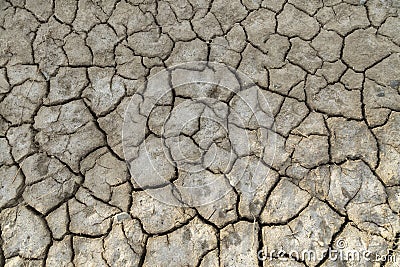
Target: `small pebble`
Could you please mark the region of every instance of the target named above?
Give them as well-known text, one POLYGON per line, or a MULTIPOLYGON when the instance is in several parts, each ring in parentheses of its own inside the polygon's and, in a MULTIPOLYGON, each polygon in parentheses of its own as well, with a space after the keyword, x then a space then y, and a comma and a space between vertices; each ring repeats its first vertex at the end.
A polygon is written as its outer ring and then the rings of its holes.
POLYGON ((390 83, 390 87, 392 87, 394 89, 398 89, 400 85, 400 80, 392 80, 390 83))
POLYGON ((115 215, 115 219, 117 222, 121 222, 125 220, 130 218, 130 215, 127 213, 125 212, 120 213, 115 215))

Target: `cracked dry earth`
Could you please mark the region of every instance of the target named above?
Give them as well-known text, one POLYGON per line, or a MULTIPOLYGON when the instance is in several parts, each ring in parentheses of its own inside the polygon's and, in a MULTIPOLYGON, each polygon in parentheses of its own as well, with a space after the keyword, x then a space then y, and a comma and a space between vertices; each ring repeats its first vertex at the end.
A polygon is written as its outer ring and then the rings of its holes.
MULTIPOLYGON (((196 0, 0 0, 0 266, 357 266, 400 266, 398 243, 400 231, 400 3, 396 0, 196 0), (192 179, 225 179, 226 195, 206 205, 168 205, 153 197, 164 184, 150 183, 141 188, 135 178, 151 179, 154 172, 141 162, 145 148, 155 162, 161 176, 175 186, 193 183, 192 179), (253 80, 258 87, 246 85, 232 73, 229 77, 233 92, 213 84, 205 88, 199 85, 176 86, 172 65, 192 61, 219 62, 238 70, 253 80), (397 262, 337 259, 333 262, 326 257, 283 261, 275 255, 264 261, 257 258, 258 251, 286 250, 312 250, 318 253, 338 247, 338 239, 346 242, 345 250, 368 250, 373 254, 398 256, 397 262), (147 118, 140 115, 145 103, 146 88, 152 76, 165 69, 172 91, 156 104, 147 118), (139 111, 132 119, 144 133, 132 138, 129 146, 135 154, 126 164, 122 134, 125 108, 130 104, 139 111), (227 129, 214 120, 201 119, 188 122, 181 132, 172 130, 179 122, 171 122, 174 108, 179 106, 184 113, 215 114, 221 121, 231 121, 227 129), (239 113, 242 126, 231 117, 233 107, 239 113), (165 154, 157 141, 168 135, 164 144, 169 152, 165 154), (251 115, 241 97, 251 106, 257 107, 251 115), (240 136, 247 136, 250 145, 247 150, 240 136), (193 175, 192 168, 208 165, 193 175), (268 102, 269 112, 261 102, 261 96, 268 102), (254 183, 258 190, 246 190, 254 183), (204 96, 208 101, 193 101, 204 96)), ((205 65, 190 72, 199 75, 213 69, 205 65)), ((181 196, 181 204, 192 199, 181 196)))

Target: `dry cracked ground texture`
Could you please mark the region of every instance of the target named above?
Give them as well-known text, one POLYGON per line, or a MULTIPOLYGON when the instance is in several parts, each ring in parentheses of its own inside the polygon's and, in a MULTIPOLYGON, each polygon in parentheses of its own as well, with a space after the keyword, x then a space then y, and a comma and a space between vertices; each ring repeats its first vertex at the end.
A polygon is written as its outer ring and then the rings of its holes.
MULTIPOLYGON (((270 0, 78 0, 0 0, 0 265, 11 266, 337 266, 399 266, 399 262, 355 262, 303 259, 287 262, 276 259, 259 261, 256 254, 260 249, 309 250, 320 252, 337 246, 336 240, 346 240, 348 249, 369 250, 373 253, 399 255, 397 243, 400 231, 400 3, 396 0, 270 0), (241 71, 255 81, 271 105, 273 125, 267 136, 275 138, 276 150, 274 161, 263 165, 267 180, 256 192, 250 193, 242 189, 244 182, 231 185, 233 189, 219 201, 200 207, 174 207, 159 202, 137 186, 124 160, 121 138, 124 110, 131 95, 154 74, 177 63, 197 60, 221 62, 241 71)), ((195 88, 179 89, 148 118, 146 139, 160 135, 160 122, 175 104, 197 95, 195 88)), ((205 171, 209 175, 219 175, 224 161, 224 145, 214 141, 221 154, 220 160, 205 171)), ((236 105, 235 98, 212 87, 205 95, 221 99, 228 105, 236 105)), ((228 174, 242 167, 242 159, 257 160, 257 152, 239 154, 228 174)), ((189 151, 202 135, 184 134, 189 151)), ((174 182, 180 174, 174 167, 163 171, 174 182)), ((251 180, 251 169, 246 168, 244 177, 251 180)), ((263 160, 267 162, 272 153, 265 153, 263 160)), ((257 133, 248 121, 250 132, 257 133)), ((212 133, 206 129, 202 136, 212 133)), ((258 144, 267 150, 269 145, 258 144)))

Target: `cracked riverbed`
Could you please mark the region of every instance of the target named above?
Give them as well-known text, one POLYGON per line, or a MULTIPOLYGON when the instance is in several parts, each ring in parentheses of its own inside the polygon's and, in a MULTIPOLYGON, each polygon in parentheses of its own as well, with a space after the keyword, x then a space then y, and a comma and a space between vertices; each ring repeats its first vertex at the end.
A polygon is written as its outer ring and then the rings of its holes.
POLYGON ((400 66, 400 2, 396 0, 97 0, 0 0, 0 266, 240 266, 289 267, 313 266, 400 266, 400 66), (344 252, 370 252, 370 257, 332 259, 324 252, 338 249, 344 252), (289 251, 311 251, 320 257, 292 256, 289 251))

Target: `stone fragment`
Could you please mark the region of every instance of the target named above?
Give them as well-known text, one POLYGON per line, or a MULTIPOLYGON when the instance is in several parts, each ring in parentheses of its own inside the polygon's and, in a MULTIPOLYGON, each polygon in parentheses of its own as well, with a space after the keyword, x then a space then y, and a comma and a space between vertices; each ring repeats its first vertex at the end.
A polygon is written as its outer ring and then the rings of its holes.
POLYGON ((303 121, 293 132, 295 134, 300 134, 301 136, 318 135, 327 135, 328 133, 327 129, 325 125, 325 121, 324 116, 320 113, 314 112, 310 112, 310 113, 303 121))
POLYGON ((194 215, 194 210, 187 208, 170 206, 170 205, 163 203, 153 197, 143 190, 142 192, 134 192, 132 195, 132 204, 130 212, 133 217, 139 219, 143 225, 144 230, 148 233, 155 234, 161 234, 170 230, 176 228, 190 220, 194 215))
POLYGON ((86 44, 85 40, 85 36, 84 34, 76 33, 73 32, 66 36, 63 48, 67 57, 69 64, 73 65, 74 66, 84 66, 92 64, 92 54, 89 48, 86 44))
POLYGON ((398 45, 400 45, 400 36, 399 31, 395 30, 399 28, 400 28, 400 18, 396 17, 390 17, 385 20, 385 21, 380 27, 378 31, 378 33, 388 37, 395 43, 398 45))
POLYGON ((98 2, 94 2, 90 0, 82 0, 78 2, 78 6, 75 18, 72 24, 75 30, 79 32, 79 31, 83 31, 87 32, 91 29, 97 24, 102 23, 106 23, 107 19, 109 19, 111 14, 115 7, 116 0, 104 1, 98 2))
POLYGON ((139 266, 140 260, 145 247, 146 235, 142 232, 140 224, 138 220, 131 220, 126 220, 121 223, 114 223, 110 232, 104 240, 104 253, 103 251, 104 258, 109 266, 139 266))
POLYGON ((313 74, 318 69, 322 66, 322 60, 318 55, 318 51, 314 50, 311 45, 307 42, 297 37, 290 40, 292 45, 288 55, 288 60, 293 64, 297 65, 301 67, 308 72, 313 74))
MULTIPOLYGON (((265 43, 269 36, 275 32, 276 23, 275 18, 275 14, 267 9, 260 9, 250 13, 242 23, 247 34, 248 39, 251 44, 257 47, 264 47, 265 43)), ((262 49, 267 49, 266 47, 262 49)))
POLYGON ((103 241, 101 238, 91 238, 76 236, 74 236, 72 241, 73 245, 74 257, 73 262, 74 266, 84 266, 82 265, 91 266, 95 266, 104 267, 108 266, 103 256, 103 252, 104 248, 103 241))
POLYGON ((399 13, 398 12, 399 5, 397 1, 391 1, 369 0, 367 3, 368 15, 372 25, 378 27, 389 17, 395 16, 399 13))
POLYGON ((124 158, 124 154, 122 146, 122 127, 124 120, 125 110, 129 102, 129 98, 124 98, 118 106, 111 112, 103 117, 99 118, 98 121, 101 128, 106 132, 107 136, 107 143, 112 149, 120 158, 124 158))
POLYGON ((197 218, 190 221, 187 225, 185 225, 171 233, 165 235, 150 237, 148 240, 146 248, 146 255, 143 265, 144 267, 155 266, 161 262, 169 262, 173 261, 177 266, 196 266, 199 259, 209 251, 214 250, 217 246, 217 234, 215 230, 212 226, 203 223, 197 218), (181 244, 187 244, 184 246, 181 244))
POLYGON ((329 160, 329 150, 328 137, 324 136, 315 135, 311 135, 304 138, 295 146, 294 152, 292 156, 293 160, 292 163, 298 163, 302 166, 308 168, 312 168, 328 162, 329 160))
POLYGON ((347 89, 353 90, 355 89, 360 90, 362 87, 364 76, 362 73, 357 73, 355 72, 351 69, 347 69, 347 70, 343 75, 340 80, 347 89))
POLYGON ((274 124, 277 132, 285 136, 287 136, 291 130, 298 126, 303 119, 308 115, 309 111, 307 107, 304 103, 291 98, 286 98, 282 105, 281 109, 279 113, 276 117, 275 124, 274 124))
POLYGON ((379 165, 376 171, 380 178, 382 179, 386 186, 400 185, 400 174, 399 170, 400 166, 400 156, 399 158, 400 150, 400 140, 398 128, 399 128, 400 118, 399 113, 392 113, 389 118, 386 124, 380 127, 373 129, 373 132, 377 138, 379 143, 380 153, 380 160, 379 165))
POLYGON ((65 238, 59 241, 54 241, 51 247, 50 247, 46 261, 46 265, 49 266, 56 266, 54 265, 67 267, 71 265, 72 265, 73 257, 73 251, 71 246, 72 242, 71 239, 73 238, 70 236, 66 236, 65 238))
POLYGON ((53 5, 51 0, 37 0, 39 1, 31 0, 26 0, 25 4, 25 8, 26 8, 35 14, 41 21, 45 21, 49 19, 53 12, 52 9, 52 5, 53 5))
MULTIPOLYGON (((349 33, 356 29, 363 28, 369 26, 369 22, 367 13, 365 7, 361 6, 352 5, 345 3, 340 3, 340 4, 327 8, 328 9, 332 10, 332 14, 328 17, 326 23, 324 20, 324 28, 328 30, 332 30, 338 33, 342 36, 346 36, 349 33)), ((318 12, 317 17, 323 12, 318 12)))
POLYGON ((238 200, 238 209, 240 216, 253 220, 259 216, 266 201, 266 197, 278 180, 278 175, 275 171, 263 164, 263 162, 254 156, 249 156, 247 157, 243 157, 236 160, 232 170, 226 175, 230 182, 235 187, 239 197, 238 200))
POLYGON ((220 25, 218 21, 213 13, 209 12, 206 16, 198 18, 194 18, 192 23, 194 31, 203 39, 206 40, 210 40, 217 36, 219 36, 223 34, 223 32, 220 25))
POLYGON ((95 148, 104 144, 102 133, 97 129, 92 116, 81 99, 76 101, 68 102, 67 104, 48 107, 42 106, 36 115, 34 127, 38 132, 35 139, 45 152, 56 156, 61 160, 69 165, 74 171, 78 171, 80 159, 95 148))
POLYGON ((114 76, 115 72, 114 68, 104 68, 92 67, 94 68, 89 68, 88 72, 90 83, 90 85, 82 92, 82 96, 86 102, 96 114, 100 116, 105 114, 112 110, 124 95, 125 91, 124 85, 118 77, 119 76, 114 76))
POLYGON ((117 74, 127 78, 137 80, 143 77, 147 74, 146 68, 142 64, 142 57, 135 55, 132 50, 130 50, 126 43, 122 43, 116 47, 115 54, 116 61, 117 67, 117 74))
POLYGON ((154 23, 154 20, 151 13, 142 11, 139 6, 134 5, 129 1, 121 1, 117 3, 117 4, 111 16, 108 21, 113 28, 116 32, 119 37, 132 34, 140 31, 149 30, 154 23))
POLYGON ((19 85, 15 86, 6 96, 0 103, 0 112, 2 116, 13 124, 20 124, 28 122, 32 122, 33 116, 42 103, 42 100, 46 93, 46 83, 40 82, 27 81, 19 85))
POLYGON ((21 172, 17 166, 13 166, 7 167, 9 166, 2 165, 0 168, 0 177, 3 177, 0 180, 0 208, 3 208, 14 202, 21 192, 23 188, 24 183, 24 179, 21 172))
POLYGON ((226 32, 231 29, 235 22, 239 22, 244 19, 247 15, 246 9, 239 0, 232 0, 228 6, 223 0, 217 0, 212 3, 210 11, 214 14, 216 18, 221 25, 224 32, 226 32))
POLYGON ((26 177, 26 187, 23 194, 23 197, 26 202, 40 212, 44 214, 64 201, 73 195, 80 181, 80 177, 74 174, 62 163, 58 159, 49 157, 42 153, 37 153, 25 159, 24 163, 21 167, 26 177))
POLYGON ((87 86, 89 82, 86 77, 86 68, 74 68, 62 67, 58 72, 55 77, 50 78, 50 90, 48 96, 43 100, 44 104, 59 104, 70 100, 79 98, 83 89, 87 86))
POLYGON ((307 13, 311 16, 313 16, 317 11, 319 9, 324 5, 323 1, 317 0, 306 1, 298 0, 290 0, 289 3, 290 3, 300 10, 301 10, 307 13))
POLYGON ((7 139, 11 147, 11 152, 13 157, 17 162, 21 162, 25 157, 31 154, 38 149, 34 143, 34 133, 32 128, 30 124, 22 124, 21 126, 11 127, 7 133, 7 139))
POLYGON ((319 25, 317 21, 306 13, 298 9, 294 6, 290 4, 286 4, 282 12, 277 16, 277 20, 278 24, 277 31, 279 34, 284 35, 290 37, 299 37, 305 40, 310 40, 316 36, 319 30, 319 25))
POLYGON ((312 40, 311 45, 318 53, 319 57, 327 61, 333 61, 339 59, 341 51, 343 39, 334 31, 329 31, 325 29, 321 29, 321 30, 316 37, 312 40))
POLYGON ((269 72, 270 85, 269 89, 286 95, 297 85, 306 78, 306 72, 299 67, 293 64, 287 63, 284 67, 276 69, 270 69, 269 72))
POLYGON ((282 178, 277 185, 272 191, 270 196, 267 200, 260 217, 262 223, 268 223, 272 224, 283 223, 287 223, 298 215, 303 209, 307 207, 311 199, 310 194, 306 191, 300 188, 291 182, 286 178, 282 178))
POLYGON ((62 204, 62 205, 50 213, 46 216, 46 221, 52 233, 53 238, 58 240, 63 238, 67 232, 68 231, 69 217, 67 204, 62 204))
POLYGON ((166 61, 167 66, 172 66, 180 63, 196 61, 206 61, 208 53, 207 44, 199 39, 195 39, 195 40, 187 42, 177 42, 174 47, 169 57, 166 61))
POLYGON ((390 55, 392 52, 399 51, 399 48, 392 43, 385 37, 380 36, 376 34, 376 30, 373 28, 369 28, 365 30, 361 29, 357 30, 353 32, 346 37, 344 42, 343 55, 343 60, 352 68, 357 71, 363 71, 379 61, 390 55))
POLYGON ((11 148, 7 139, 5 138, 0 138, 0 164, 1 166, 6 165, 10 165, 13 163, 13 159, 11 155, 11 148))
POLYGON ((2 210, 0 216, 1 236, 3 241, 2 248, 5 257, 7 258, 17 256, 28 259, 43 259, 51 242, 50 235, 43 220, 31 210, 23 206, 18 206, 11 208, 2 210))
POLYGON ((114 47, 118 40, 116 35, 114 31, 111 27, 106 24, 100 24, 93 27, 90 31, 87 36, 86 43, 90 48, 92 52, 93 56, 93 64, 99 66, 103 67, 113 65, 115 64, 114 51, 114 47))
POLYGON ((173 47, 173 43, 171 39, 165 34, 159 33, 155 30, 151 30, 147 32, 140 32, 134 33, 128 37, 128 44, 133 50, 137 54, 144 56, 151 57, 155 57, 166 58, 170 53, 173 47))
POLYGON ((118 194, 118 190, 115 193, 113 189, 127 181, 128 176, 128 171, 126 163, 113 156, 106 148, 100 148, 87 156, 80 164, 80 171, 85 177, 83 185, 90 190, 91 193, 96 197, 106 202, 112 201, 117 197, 114 193, 118 194))
POLYGON ((328 62, 324 62, 321 69, 319 69, 316 73, 316 75, 321 75, 325 78, 327 82, 331 84, 335 82, 338 82, 347 68, 346 65, 341 62, 341 59, 337 61, 332 63, 328 62))
POLYGON ((61 23, 57 20, 55 18, 51 17, 48 22, 42 24, 37 31, 34 42, 32 46, 34 50, 34 54, 35 63, 39 64, 39 69, 47 79, 56 73, 60 66, 68 64, 68 60, 62 48, 64 41, 64 39, 71 31, 69 26, 61 23))
POLYGON ((377 155, 378 149, 376 140, 364 122, 348 121, 343 118, 330 118, 327 120, 328 128, 330 129, 331 135, 330 139, 332 160, 338 163, 346 159, 363 159, 373 168, 375 168, 378 161, 377 155))
POLYGON ((348 118, 361 119, 362 117, 362 113, 361 92, 357 90, 349 91, 345 89, 343 85, 339 83, 335 83, 335 84, 327 86, 321 89, 315 88, 311 85, 312 86, 307 86, 306 91, 309 97, 308 100, 309 105, 317 111, 326 113, 332 115, 340 115, 348 118))
POLYGON ((76 1, 72 0, 55 0, 54 3, 54 15, 63 22, 66 23, 70 24, 73 22, 78 7, 78 3, 76 1))
POLYGON ((220 235, 220 264, 223 266, 257 266, 258 262, 257 256, 258 244, 258 236, 259 228, 258 224, 241 221, 237 223, 229 225, 221 230, 220 235))
POLYGON ((114 215, 120 211, 116 208, 98 200, 91 196, 88 190, 80 188, 77 192, 74 199, 69 200, 68 205, 68 210, 70 217, 69 229, 72 233, 81 234, 92 236, 102 235, 108 232, 111 226, 111 223, 114 215))

